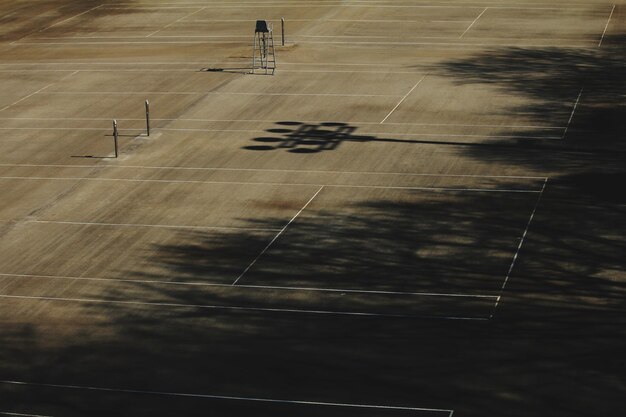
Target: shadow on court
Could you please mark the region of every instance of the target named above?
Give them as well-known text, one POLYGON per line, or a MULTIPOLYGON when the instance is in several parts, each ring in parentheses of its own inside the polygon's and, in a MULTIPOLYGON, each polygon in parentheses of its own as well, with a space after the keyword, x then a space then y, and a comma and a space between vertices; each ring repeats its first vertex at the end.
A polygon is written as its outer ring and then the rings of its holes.
MULTIPOLYGON (((583 87, 581 102, 562 146, 567 152, 549 152, 519 145, 506 152, 483 146, 464 147, 461 156, 561 173, 549 181, 493 320, 471 321, 362 317, 284 312, 208 309, 198 306, 232 303, 217 292, 209 294, 200 287, 151 283, 103 284, 94 299, 151 301, 156 305, 85 302, 68 305, 42 300, 43 315, 32 325, 13 300, 3 300, 0 309, 10 320, 1 322, 0 375, 2 379, 199 394, 445 408, 462 417, 507 416, 585 417, 618 414, 623 410, 626 338, 626 281, 624 273, 626 210, 622 153, 624 37, 606 37, 606 46, 597 50, 557 48, 498 49, 466 61, 452 61, 435 68, 460 82, 495 83, 504 89, 535 98, 544 104, 522 109, 542 121, 571 104, 583 87), (85 323, 57 324, 66 307, 80 309, 85 323)), ((329 210, 296 219, 244 279, 272 285, 320 285, 343 288, 356 282, 365 287, 442 291, 492 290, 494 281, 501 283, 529 215, 528 201, 509 197, 488 200, 476 195, 454 195, 454 199, 406 200, 375 197, 347 206, 345 212, 329 210)), ((34 386, 0 385, 0 411, 76 416, 144 415, 347 416, 423 416, 420 412, 370 410, 148 394, 34 386)), ((183 233, 185 244, 147 247, 145 256, 165 272, 153 277, 139 270, 121 271, 127 279, 206 282, 206 276, 232 276, 232 258, 245 258, 242 269, 258 255, 245 250, 268 242, 255 234, 241 231, 229 236, 206 233, 183 233)), ((261 149, 311 153, 335 149, 343 140, 370 141, 345 125, 312 127, 297 122, 262 142, 261 149)), ((246 220, 251 227, 273 227, 279 219, 252 218, 246 220)), ((380 307, 364 304, 364 310, 380 307)), ((68 292, 79 284, 69 283, 68 292)))
MULTIPOLYGON (((546 190, 497 313, 492 321, 424 320, 261 311, 208 309, 195 306, 233 303, 233 299, 204 291, 202 287, 151 283, 105 284, 98 299, 151 301, 158 305, 79 303, 88 324, 77 326, 78 330, 13 325, 3 333, 0 374, 7 379, 170 392, 282 398, 320 401, 418 406, 462 410, 462 416, 505 415, 514 417, 540 414, 548 407, 552 416, 610 415, 620 408, 624 390, 621 380, 626 367, 618 360, 626 346, 626 286, 621 268, 625 246, 619 232, 625 226, 624 200, 606 187, 594 186, 625 178, 592 174, 576 174, 557 179, 546 190)), ((468 210, 453 210, 451 200, 423 200, 403 202, 375 199, 362 203, 354 216, 333 211, 298 218, 243 279, 249 283, 346 285, 385 286, 406 290, 417 281, 424 289, 461 288, 465 291, 485 285, 500 271, 505 273, 509 262, 494 266, 502 249, 510 256, 529 211, 501 209, 520 206, 519 200, 486 200, 478 195, 456 195, 454 205, 468 210), (501 217, 486 222, 495 210, 501 217)), ((122 409, 141 415, 165 414, 182 406, 186 415, 225 414, 263 416, 315 415, 348 416, 419 416, 432 414, 316 407, 157 395, 0 385, 4 409, 19 411, 33 395, 68 415, 110 415, 111 410, 122 409)), ((208 233, 184 233, 187 244, 152 247, 150 261, 165 268, 161 276, 147 276, 139 270, 125 272, 128 279, 205 282, 208 275, 231 273, 225 262, 238 252, 250 262, 258 253, 246 253, 246 247, 261 243, 259 236, 241 230, 229 238, 208 233)), ((276 218, 263 223, 254 217, 248 220, 251 227, 274 225, 276 218)), ((48 302, 48 314, 68 307, 48 302)), ((248 295, 240 297, 239 304, 249 307, 248 295)))
MULTIPOLYGON (((626 150, 623 134, 626 115, 623 93, 626 88, 626 35, 614 35, 605 37, 602 48, 529 47, 502 48, 481 52, 469 58, 447 61, 434 65, 430 69, 434 74, 446 76, 459 84, 495 85, 505 93, 526 98, 533 104, 510 110, 512 112, 531 116, 536 125, 562 126, 563 140, 553 141, 516 140, 520 147, 513 152, 500 153, 496 148, 474 147, 466 152, 472 158, 510 164, 524 165, 543 170, 547 169, 592 171, 599 169, 623 168, 623 160, 626 150)), ((528 130, 521 128, 513 134, 522 136, 536 134, 538 130, 528 130)), ((511 144, 509 139, 500 142, 511 144)))

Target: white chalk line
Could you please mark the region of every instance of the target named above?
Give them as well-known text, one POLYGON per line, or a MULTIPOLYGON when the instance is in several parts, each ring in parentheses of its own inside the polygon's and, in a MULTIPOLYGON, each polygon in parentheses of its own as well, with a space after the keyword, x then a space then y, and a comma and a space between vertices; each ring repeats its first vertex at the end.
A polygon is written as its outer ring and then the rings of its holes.
MULTIPOLYGON (((444 123, 421 123, 399 122, 385 122, 385 125, 412 126, 433 126, 456 127, 474 127, 489 128, 512 129, 530 129, 553 130, 564 130, 566 126, 511 125, 491 124, 466 124, 444 123)), ((153 118, 154 121, 163 121, 168 122, 172 121, 207 122, 226 122, 230 123, 234 122, 247 123, 261 123, 276 124, 277 120, 261 119, 209 119, 187 118, 153 118)), ((0 117, 0 120, 55 120, 70 121, 74 120, 79 121, 105 121, 110 122, 112 118, 91 118, 69 117, 0 117)), ((364 125, 379 125, 381 122, 357 121, 333 121, 337 122, 364 125)), ((312 123, 319 124, 328 122, 328 120, 297 120, 301 123, 312 123)), ((118 121, 144 121, 146 118, 117 118, 118 121)))
MULTIPOLYGON (((372 141, 378 140, 383 141, 395 136, 421 137, 436 138, 472 138, 495 139, 525 139, 548 140, 561 140, 563 136, 551 136, 499 135, 485 134, 481 135, 475 134, 426 133, 409 133, 381 132, 375 131, 371 132, 363 131, 361 135, 378 135, 372 141)), ((194 132, 217 133, 251 133, 266 132, 266 129, 216 129, 194 128, 168 128, 154 129, 165 132, 194 132)), ((0 130, 24 130, 31 131, 35 130, 54 131, 107 131, 111 129, 105 127, 99 128, 53 127, 0 127, 0 130)), ((146 129, 134 128, 124 128, 123 130, 127 132, 142 132, 146 129)), ((185 119, 177 119, 179 121, 185 119)))
POLYGON ((32 414, 30 414, 11 412, 6 412, 0 411, 0 415, 12 416, 23 417, 53 417, 49 415, 32 414))
POLYGON ((417 411, 436 412, 444 412, 449 413, 453 410, 445 409, 397 406, 368 404, 344 403, 301 400, 293 400, 277 399, 254 397, 217 395, 213 394, 199 394, 175 392, 140 390, 116 388, 55 384, 34 383, 30 382, 7 380, 2 380, 0 383, 5 384, 42 387, 97 391, 136 394, 145 394, 149 395, 200 398, 255 402, 316 406, 350 408, 374 409, 391 410, 417 411))
POLYGON ((60 80, 54 82, 49 84, 34 92, 8 105, 1 109, 0 108, 0 112, 1 112, 35 95, 43 92, 48 88, 80 72, 80 70, 75 70, 66 76, 61 78, 60 80))
MULTIPOLYGON (((425 176, 430 177, 472 178, 491 179, 522 179, 545 180, 546 177, 540 176, 519 176, 497 175, 463 174, 420 173, 386 172, 356 171, 316 170, 275 169, 253 168, 204 167, 164 166, 128 165, 108 165, 107 168, 131 169, 181 170, 194 170, 248 172, 272 172, 295 173, 334 174, 378 175, 416 176, 421 177, 425 176)), ((14 164, 0 163, 0 166, 9 167, 51 167, 56 168, 60 167, 65 168, 92 168, 101 167, 104 165, 75 165, 53 164, 14 164)))
MULTIPOLYGON (((290 286, 260 285, 239 284, 235 287, 244 289, 292 291, 330 293, 341 293, 371 295, 381 295, 427 297, 458 298, 481 299, 498 299, 497 295, 453 293, 421 292, 399 291, 371 290, 348 289, 342 288, 322 288, 290 286)), ((205 282, 168 281, 160 280, 128 279, 93 277, 23 274, 0 273, 1 277, 32 278, 70 280, 132 283, 200 287, 213 287, 229 289, 233 289, 233 284, 225 284, 205 282)))
POLYGON ((484 9, 476 18, 466 29, 458 38, 458 39, 462 39, 465 34, 471 29, 484 14, 488 9, 490 7, 485 7, 484 9))
POLYGON ((114 178, 73 177, 37 177, 15 176, 0 176, 0 179, 17 180, 48 181, 90 181, 113 182, 150 183, 183 184, 215 184, 269 186, 321 187, 338 188, 356 188, 379 189, 388 189, 426 191, 441 192, 445 191, 452 192, 481 192, 504 193, 539 193, 540 191, 529 189, 501 189, 479 188, 428 187, 402 186, 351 185, 341 184, 290 183, 268 182, 221 181, 183 180, 132 179, 114 178))
POLYGON ((56 83, 51 83, 34 92, 0 109, 0 113, 1 112, 31 97, 39 93, 55 84, 56 83))
POLYGON ((32 296, 28 296, 6 295, 0 294, 0 298, 11 299, 45 301, 71 302, 101 304, 122 305, 149 306, 179 308, 190 308, 220 310, 245 311, 287 313, 327 315, 338 315, 368 317, 414 318, 478 321, 488 321, 488 317, 441 316, 433 315, 421 315, 391 314, 360 312, 323 310, 303 309, 274 308, 254 307, 219 305, 208 305, 137 301, 76 298, 60 297, 32 296))
POLYGON ((584 89, 582 87, 576 99, 572 110, 568 121, 563 134, 560 139, 564 140, 574 117, 574 115, 578 105, 584 89))
POLYGON ((301 96, 356 97, 397 97, 401 94, 365 94, 343 93, 278 93, 256 92, 230 92, 226 91, 222 92, 218 91, 186 92, 166 91, 85 91, 49 91, 42 93, 49 95, 144 95, 148 94, 163 95, 226 95, 259 96, 301 96))
POLYGON ((259 254, 232 283, 233 286, 237 285, 238 281, 248 272, 267 251, 272 245, 288 227, 306 208, 324 188, 324 186, 320 186, 316 192, 304 205, 289 221, 274 237, 265 247, 259 254))
POLYGON ((605 27, 599 42, 597 47, 601 47, 602 43, 607 31, 613 14, 616 7, 616 5, 614 4, 611 11, 609 16, 605 27))
POLYGON ((216 226, 200 226, 178 225, 150 224, 118 223, 94 222, 64 221, 46 220, 28 220, 23 223, 60 224, 72 225, 95 226, 127 227, 146 228, 156 228, 198 230, 221 230, 244 231, 278 231, 278 228, 260 228, 238 227, 216 226))
MULTIPOLYGON (((326 22, 349 23, 408 23, 412 24, 419 23, 468 23, 472 20, 420 20, 398 19, 323 19, 325 18, 317 19, 294 19, 288 18, 286 22, 317 22, 322 23, 326 22)), ((195 19, 184 22, 187 23, 226 23, 230 22, 234 23, 239 22, 255 22, 255 19, 195 19)), ((280 17, 275 17, 266 20, 276 22, 280 22, 280 17)))
POLYGON ((490 318, 494 318, 493 317, 498 306, 505 289, 515 265, 519 254, 532 222, 542 197, 544 191, 547 185, 548 178, 546 178, 542 187, 539 193, 534 207, 526 226, 514 255, 506 276, 502 285, 499 295, 496 299, 490 318))
POLYGON ((147 38, 148 38, 173 25, 185 19, 186 18, 190 17, 206 9, 206 7, 203 7, 199 9, 176 20, 165 26, 145 36, 147 38))
POLYGON ((113 9, 117 7, 124 6, 124 10, 131 9, 187 8, 195 8, 201 6, 214 6, 217 8, 236 8, 240 9, 243 5, 250 7, 264 8, 283 7, 287 6, 291 8, 326 7, 360 7, 395 8, 420 8, 443 9, 481 9, 487 4, 492 8, 527 10, 578 10, 592 6, 598 6, 594 3, 582 3, 570 4, 565 7, 557 7, 552 3, 520 3, 513 5, 508 3, 483 1, 480 2, 483 6, 473 6, 466 3, 452 3, 435 5, 429 4, 379 4, 384 2, 379 1, 373 2, 359 1, 345 2, 341 1, 327 2, 307 2, 306 6, 299 2, 282 2, 236 2, 232 3, 228 2, 217 3, 197 2, 171 3, 162 3, 157 6, 145 5, 138 6, 137 4, 129 3, 112 3, 105 5, 107 9, 113 9))
POLYGON ((99 4, 101 5, 92 8, 88 10, 73 16, 44 28, 39 30, 39 32, 42 32, 47 30, 51 28, 62 24, 77 18, 88 13, 104 6, 104 4, 99 4))
POLYGON ((410 90, 406 93, 396 105, 384 118, 379 124, 383 124, 389 117, 402 103, 417 87, 426 77, 426 75, 424 75, 410 90))
MULTIPOLYGON (((471 43, 453 42, 414 42, 392 41, 326 41, 304 40, 297 43, 300 44, 318 44, 322 45, 326 44, 349 45, 369 45, 424 46, 434 46, 463 48, 474 47, 478 48, 491 47, 527 47, 546 48, 550 47, 587 49, 598 48, 594 40, 582 41, 578 44, 561 44, 552 42, 548 43, 479 43, 475 42, 471 43), (588 42, 588 44, 584 44, 581 42, 588 42)), ((51 46, 70 46, 111 45, 181 45, 224 44, 237 44, 252 48, 252 43, 246 42, 239 40, 223 40, 195 40, 177 41, 173 40, 151 41, 121 41, 81 42, 40 42, 28 41, 16 43, 12 45, 23 46, 33 45, 40 46, 44 45, 51 46)))

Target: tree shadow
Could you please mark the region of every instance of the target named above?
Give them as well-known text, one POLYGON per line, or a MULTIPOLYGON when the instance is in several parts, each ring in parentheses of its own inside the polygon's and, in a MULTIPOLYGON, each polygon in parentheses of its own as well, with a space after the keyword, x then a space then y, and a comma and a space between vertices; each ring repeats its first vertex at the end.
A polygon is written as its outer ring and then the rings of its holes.
MULTIPOLYGON (((429 70, 434 74, 444 76, 460 85, 471 84, 495 86, 506 94, 527 99, 530 104, 510 109, 511 113, 522 113, 539 125, 563 125, 563 138, 556 144, 540 143, 541 152, 526 152, 522 149, 515 153, 500 154, 488 148, 468 149, 467 156, 481 160, 489 160, 541 169, 593 169, 593 156, 601 157, 603 169, 620 168, 626 147, 623 135, 623 121, 626 116, 623 93, 626 87, 626 80, 623 75, 626 71, 626 35, 614 35, 606 37, 602 48, 570 48, 560 47, 538 48, 500 48, 481 52, 468 58, 451 60, 433 65, 429 70)), ((519 128, 513 135, 529 135, 536 131, 519 128)), ((531 142, 519 140, 520 145, 531 142)))

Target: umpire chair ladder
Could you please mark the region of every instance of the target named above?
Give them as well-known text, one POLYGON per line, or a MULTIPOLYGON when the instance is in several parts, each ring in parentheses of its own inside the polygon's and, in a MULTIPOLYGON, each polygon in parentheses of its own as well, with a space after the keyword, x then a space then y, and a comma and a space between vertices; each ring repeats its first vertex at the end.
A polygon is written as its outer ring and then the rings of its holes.
POLYGON ((257 20, 256 23, 253 50, 253 58, 252 73, 254 74, 257 69, 265 70, 266 75, 271 69, 271 74, 273 75, 276 68, 276 60, 274 44, 273 29, 273 25, 264 20, 257 20))

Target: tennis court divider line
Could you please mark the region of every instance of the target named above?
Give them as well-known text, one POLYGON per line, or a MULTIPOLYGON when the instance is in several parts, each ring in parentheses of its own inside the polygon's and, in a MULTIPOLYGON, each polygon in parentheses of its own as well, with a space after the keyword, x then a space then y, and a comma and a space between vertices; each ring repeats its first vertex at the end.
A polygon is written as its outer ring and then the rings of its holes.
POLYGON ((453 410, 446 409, 383 405, 330 402, 299 400, 273 399, 269 398, 237 396, 233 396, 210 394, 199 394, 176 392, 157 391, 130 389, 101 387, 63 384, 53 384, 8 380, 0 380, 0 384, 14 385, 55 388, 109 392, 163 396, 182 397, 254 402, 267 403, 288 404, 295 405, 350 408, 372 409, 406 411, 419 411, 441 413, 448 413, 448 416, 452 416, 453 410))

